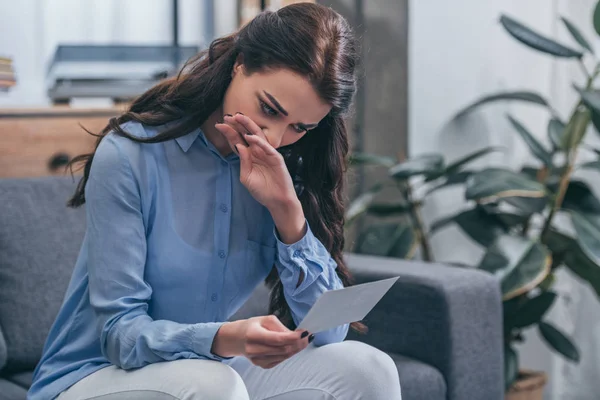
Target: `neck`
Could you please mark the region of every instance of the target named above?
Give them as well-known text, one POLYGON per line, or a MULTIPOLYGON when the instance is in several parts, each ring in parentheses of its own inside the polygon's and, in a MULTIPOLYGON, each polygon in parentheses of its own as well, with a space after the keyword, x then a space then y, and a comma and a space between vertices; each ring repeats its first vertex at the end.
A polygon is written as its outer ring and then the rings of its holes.
POLYGON ((224 157, 231 153, 232 153, 231 149, 227 141, 223 135, 215 128, 215 124, 222 121, 222 109, 220 106, 216 111, 211 114, 208 118, 201 126, 201 128, 207 139, 207 140, 211 142, 219 152, 224 157))

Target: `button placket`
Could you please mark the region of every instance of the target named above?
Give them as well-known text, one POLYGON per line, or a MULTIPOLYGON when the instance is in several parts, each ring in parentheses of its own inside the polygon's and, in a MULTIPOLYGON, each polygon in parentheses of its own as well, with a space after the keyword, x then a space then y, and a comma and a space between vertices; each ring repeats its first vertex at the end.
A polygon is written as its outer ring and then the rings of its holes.
MULTIPOLYGON (((221 164, 216 186, 214 216, 214 250, 216 254, 215 261, 215 270, 214 277, 212 281, 212 287, 216 289, 210 293, 210 301, 215 303, 226 298, 220 298, 224 280, 224 274, 227 269, 227 265, 231 225, 231 169, 228 162, 221 164)), ((220 307, 214 306, 212 318, 216 320, 223 311, 220 307)))

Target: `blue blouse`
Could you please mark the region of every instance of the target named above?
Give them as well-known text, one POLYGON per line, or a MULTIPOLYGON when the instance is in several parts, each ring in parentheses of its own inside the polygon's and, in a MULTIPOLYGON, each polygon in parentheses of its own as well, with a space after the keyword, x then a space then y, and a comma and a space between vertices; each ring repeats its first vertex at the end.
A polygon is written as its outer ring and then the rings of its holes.
MULTIPOLYGON (((28 395, 29 399, 52 399, 84 377, 106 366, 115 365, 124 369, 140 368, 150 363, 180 359, 208 359, 228 363, 210 351, 215 334, 222 324, 239 309, 275 265, 281 278, 286 299, 297 325, 323 292, 344 287, 335 272, 337 265, 323 245, 308 228, 304 238, 290 246, 279 241, 272 218, 268 210, 253 198, 239 180, 239 157, 233 153, 223 158, 199 128, 180 138, 156 144, 140 144, 110 132, 102 141, 95 154, 86 188, 86 234, 62 306, 50 331, 28 395), (302 283, 297 287, 302 271, 305 275, 302 283)), ((318 346, 345 340, 349 325, 343 325, 315 335, 314 344, 318 346)), ((122 125, 126 131, 138 137, 149 137, 158 134, 155 128, 132 122, 122 125)))

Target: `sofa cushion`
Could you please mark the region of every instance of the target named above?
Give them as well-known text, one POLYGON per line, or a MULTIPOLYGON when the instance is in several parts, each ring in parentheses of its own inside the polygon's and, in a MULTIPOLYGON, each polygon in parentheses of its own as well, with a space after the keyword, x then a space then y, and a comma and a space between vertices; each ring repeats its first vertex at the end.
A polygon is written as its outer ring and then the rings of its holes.
POLYGON ((0 324, 0 371, 5 366, 7 359, 7 348, 6 344, 2 330, 2 326, 0 324))
POLYGON ((4 376, 3 378, 12 382, 22 387, 27 389, 31 386, 33 378, 33 371, 26 371, 28 372, 23 372, 8 376, 4 376))
POLYGON ((15 384, 7 380, 0 378, 0 400, 26 400, 27 390, 22 387, 15 384))
POLYGON ((83 239, 85 228, 85 214, 83 208, 75 210, 66 207, 66 201, 74 191, 77 181, 70 177, 52 178, 9 179, 0 180, 0 322, 7 347, 7 361, 2 374, 33 369, 39 360, 46 337, 61 304, 83 239))
POLYGON ((398 370, 402 394, 402 398, 413 400, 445 400, 447 395, 447 390, 444 378, 440 371, 428 364, 403 356, 392 353, 389 354, 396 364, 398 370))

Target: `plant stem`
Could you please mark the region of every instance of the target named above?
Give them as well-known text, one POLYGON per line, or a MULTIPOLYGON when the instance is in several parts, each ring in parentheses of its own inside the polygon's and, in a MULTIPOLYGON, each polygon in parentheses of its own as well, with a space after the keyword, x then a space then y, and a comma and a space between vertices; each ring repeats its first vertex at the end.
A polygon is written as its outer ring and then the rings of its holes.
POLYGON ((430 245, 428 238, 425 234, 425 228, 420 209, 421 205, 420 203, 414 201, 412 193, 412 189, 409 182, 406 182, 405 189, 407 201, 409 205, 410 211, 410 215, 417 234, 418 239, 421 246, 422 255, 424 260, 430 262, 434 261, 430 245))
POLYGON ((561 206, 570 180, 570 176, 573 169, 572 163, 568 162, 568 166, 563 173, 560 179, 559 188, 558 192, 555 197, 554 202, 551 208, 541 233, 541 238, 542 242, 545 242, 546 236, 550 228, 553 219, 556 212, 561 206))
MULTIPOLYGON (((578 146, 570 149, 567 155, 560 180, 559 189, 554 199, 554 202, 546 219, 540 236, 541 241, 544 243, 554 217, 557 211, 561 206, 569 183, 575 161, 578 146)), ((587 74, 585 67, 581 62, 582 67, 586 73, 587 77, 586 90, 590 89, 594 80, 600 72, 600 63, 597 64, 592 75, 587 74)), ((577 114, 579 108, 583 103, 580 98, 572 113, 569 122, 570 123, 577 114)))
POLYGON ((578 59, 578 64, 579 64, 585 76, 588 80, 591 79, 591 76, 581 58, 578 59))
MULTIPOLYGON (((545 164, 538 172, 536 177, 537 181, 541 183, 541 184, 545 184, 546 180, 549 175, 549 167, 545 164)), ((530 227, 531 223, 531 220, 532 216, 530 216, 524 223, 522 229, 522 235, 523 237, 527 237, 528 231, 530 227)))

